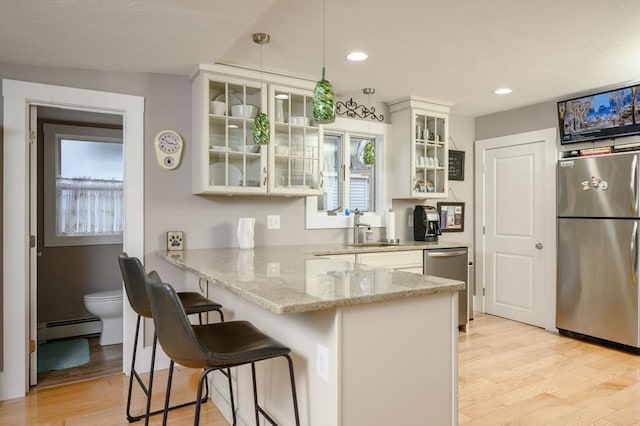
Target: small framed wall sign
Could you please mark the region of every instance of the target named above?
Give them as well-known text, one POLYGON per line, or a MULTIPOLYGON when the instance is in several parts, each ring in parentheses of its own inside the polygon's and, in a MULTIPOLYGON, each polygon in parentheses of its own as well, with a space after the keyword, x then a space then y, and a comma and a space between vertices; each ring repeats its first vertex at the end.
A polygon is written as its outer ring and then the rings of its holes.
POLYGON ((465 152, 464 151, 448 150, 448 176, 449 180, 455 180, 464 181, 465 152))
POLYGON ((442 232, 464 232, 464 202, 438 202, 437 207, 440 217, 440 227, 442 232))
POLYGON ((178 251, 183 250, 184 246, 184 235, 182 231, 167 231, 167 251, 178 251))

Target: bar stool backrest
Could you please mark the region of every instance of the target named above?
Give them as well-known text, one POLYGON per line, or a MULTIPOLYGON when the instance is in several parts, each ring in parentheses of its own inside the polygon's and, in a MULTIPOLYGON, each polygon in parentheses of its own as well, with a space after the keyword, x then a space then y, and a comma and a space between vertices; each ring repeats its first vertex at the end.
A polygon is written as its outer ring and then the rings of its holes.
POLYGON ((130 257, 125 253, 121 253, 118 257, 118 259, 128 299, 133 310, 139 315, 144 317, 151 318, 152 314, 145 286, 145 279, 154 282, 162 282, 159 276, 154 270, 147 275, 140 260, 136 257, 130 257))
POLYGON ((180 300, 172 286, 166 283, 156 283, 147 281, 147 291, 153 316, 155 331, 164 351, 170 359, 184 366, 194 368, 203 368, 208 367, 207 352, 200 343, 196 335, 180 300))

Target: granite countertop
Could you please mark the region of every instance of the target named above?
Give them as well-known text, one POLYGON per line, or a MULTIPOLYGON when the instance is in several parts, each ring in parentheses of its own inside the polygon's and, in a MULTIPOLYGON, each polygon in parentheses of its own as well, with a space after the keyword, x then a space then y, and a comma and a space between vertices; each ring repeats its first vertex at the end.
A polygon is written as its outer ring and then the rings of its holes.
POLYGON ((467 247, 465 243, 428 243, 410 242, 405 245, 380 247, 353 247, 338 245, 302 245, 258 247, 248 250, 236 248, 202 249, 178 251, 158 251, 157 255, 168 262, 221 286, 251 302, 277 314, 305 312, 350 305, 379 302, 438 293, 463 290, 465 286, 464 282, 442 278, 367 266, 348 261, 322 258, 325 255, 460 247, 467 247))

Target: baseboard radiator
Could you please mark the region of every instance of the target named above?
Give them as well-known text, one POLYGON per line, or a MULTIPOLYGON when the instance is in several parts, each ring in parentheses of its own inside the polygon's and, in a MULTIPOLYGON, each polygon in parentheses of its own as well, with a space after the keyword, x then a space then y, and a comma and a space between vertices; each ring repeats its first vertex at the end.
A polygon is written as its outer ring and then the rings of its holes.
POLYGON ((80 319, 50 322, 46 323, 39 323, 37 332, 38 343, 42 343, 51 340, 73 337, 99 334, 101 331, 101 323, 98 317, 90 317, 80 319))

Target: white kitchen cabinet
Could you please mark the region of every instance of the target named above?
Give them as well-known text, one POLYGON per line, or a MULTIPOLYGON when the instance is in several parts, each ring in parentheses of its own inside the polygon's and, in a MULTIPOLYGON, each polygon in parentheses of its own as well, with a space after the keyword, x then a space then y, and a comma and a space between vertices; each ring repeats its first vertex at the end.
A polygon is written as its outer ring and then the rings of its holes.
POLYGON ((393 139, 395 147, 392 160, 394 173, 391 187, 392 197, 400 199, 415 199, 446 198, 448 194, 448 164, 449 122, 448 116, 451 105, 431 102, 410 97, 390 104, 391 118, 393 125, 393 139))
POLYGON ((269 85, 269 106, 272 137, 269 146, 269 193, 283 195, 321 195, 323 186, 322 157, 322 129, 313 122, 312 103, 313 92, 309 90, 291 88, 285 86, 269 85))
POLYGON ((386 252, 368 253, 356 254, 356 261, 361 264, 377 267, 381 267, 419 274, 423 273, 423 250, 413 250, 409 251, 398 251, 386 252))
POLYGON ((354 254, 338 254, 334 255, 321 255, 321 257, 326 258, 338 260, 342 260, 354 262, 356 261, 356 255, 354 254))
POLYGON ((193 146, 192 167, 193 171, 192 190, 193 194, 267 194, 267 147, 253 143, 253 129, 255 113, 266 111, 266 91, 259 80, 244 79, 221 76, 201 71, 194 78, 192 85, 192 102, 193 146))
POLYGON ((296 196, 321 195, 323 186, 322 157, 322 129, 312 122, 312 91, 284 85, 261 83, 258 75, 244 72, 239 76, 199 70, 192 81, 193 167, 193 194, 225 194, 282 195, 296 196), (256 112, 266 112, 270 122, 271 133, 269 144, 256 146, 253 141, 254 118, 256 112))

